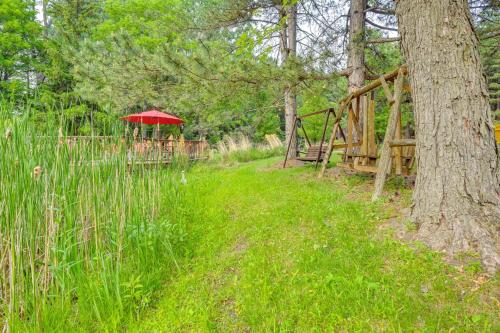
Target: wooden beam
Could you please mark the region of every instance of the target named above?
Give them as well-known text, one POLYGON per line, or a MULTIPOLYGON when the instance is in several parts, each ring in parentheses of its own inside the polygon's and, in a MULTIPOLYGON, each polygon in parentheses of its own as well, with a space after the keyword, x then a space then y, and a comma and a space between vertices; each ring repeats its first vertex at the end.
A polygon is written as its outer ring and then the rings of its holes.
MULTIPOLYGON (((348 144, 346 143, 342 144, 333 144, 333 149, 340 149, 347 148, 348 146, 348 144)), ((352 147, 358 147, 362 145, 362 143, 360 142, 354 142, 356 143, 352 143, 352 147)))
POLYGON ((354 128, 353 124, 354 122, 353 118, 355 117, 352 107, 352 106, 349 108, 347 124, 347 154, 352 153, 353 151, 353 140, 354 134, 353 132, 354 128))
POLYGON ((378 171, 375 182, 375 190, 372 197, 372 202, 378 199, 382 193, 387 174, 390 170, 391 164, 391 148, 389 143, 393 141, 396 130, 401 101, 402 90, 404 81, 404 74, 402 69, 400 69, 399 74, 394 85, 394 97, 395 103, 392 105, 389 117, 387 128, 384 139, 381 155, 378 166, 378 171))
MULTIPOLYGON (((366 156, 368 155, 368 118, 369 100, 367 95, 363 95, 361 99, 362 101, 362 109, 363 128, 363 135, 361 153, 366 156)), ((362 164, 365 165, 368 163, 368 159, 363 157, 362 164)))
POLYGON ((334 142, 336 133, 340 125, 340 120, 346 107, 347 107, 351 100, 351 96, 348 96, 347 99, 342 100, 340 104, 340 107, 336 116, 333 122, 334 124, 333 128, 332 129, 332 134, 323 160, 321 169, 318 175, 318 178, 321 178, 323 176, 332 153, 333 147, 334 142))
POLYGON ((326 109, 309 113, 304 115, 297 116, 298 119, 302 119, 316 115, 328 112, 333 112, 334 109, 333 108, 330 108, 326 109))
MULTIPOLYGON (((396 175, 401 175, 402 173, 402 147, 395 147, 394 150, 395 167, 395 171, 396 175)), ((401 132, 401 109, 399 109, 397 115, 396 128, 394 140, 400 140, 402 139, 401 132)))
POLYGON ((390 147, 396 147, 411 146, 415 146, 416 144, 416 140, 414 139, 402 139, 396 140, 397 139, 393 140, 389 143, 390 147))
POLYGON ((353 167, 355 170, 363 172, 376 173, 378 172, 378 168, 376 166, 364 165, 354 165, 353 167))
POLYGON ((374 91, 372 91, 370 96, 367 121, 368 125, 368 154, 371 155, 376 155, 377 153, 377 148, 375 140, 375 102, 374 91))
POLYGON ((361 128, 359 124, 358 116, 356 114, 351 107, 349 111, 352 115, 352 124, 354 125, 354 129, 357 131, 355 132, 359 135, 356 137, 362 137, 362 132, 361 128))
POLYGON ((292 130, 292 132, 290 136, 289 141, 287 145, 287 149, 284 162, 283 164, 283 168, 287 167, 286 166, 287 160, 288 160, 288 156, 291 144, 291 141, 295 133, 296 126, 297 120, 296 116, 294 119, 292 130))
POLYGON ((323 143, 325 139, 326 132, 328 124, 329 117, 332 112, 335 114, 333 109, 329 109, 328 114, 327 112, 326 117, 322 134, 322 137, 320 142, 319 149, 317 157, 315 164, 315 168, 317 168, 322 152, 323 143))
MULTIPOLYGON (((354 91, 350 94, 351 98, 352 99, 364 94, 382 85, 380 78, 375 80, 361 88, 354 91)), ((395 80, 398 76, 398 73, 401 71, 403 75, 407 75, 407 67, 406 65, 402 65, 399 69, 394 70, 394 71, 384 75, 383 76, 386 82, 395 80)), ((347 98, 343 99, 347 101, 347 98)))
POLYGON ((383 89, 389 104, 391 107, 394 102, 394 99, 386 80, 385 79, 382 75, 380 78, 380 79, 383 89))

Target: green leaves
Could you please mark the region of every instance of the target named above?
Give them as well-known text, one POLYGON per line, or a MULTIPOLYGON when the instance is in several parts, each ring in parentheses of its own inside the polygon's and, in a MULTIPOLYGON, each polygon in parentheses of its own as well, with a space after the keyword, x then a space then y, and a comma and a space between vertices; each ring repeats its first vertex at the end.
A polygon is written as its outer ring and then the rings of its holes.
POLYGON ((3 93, 19 95, 24 90, 28 90, 29 86, 21 84, 20 77, 27 77, 34 69, 37 65, 37 59, 31 56, 40 51, 41 45, 40 35, 41 33, 41 27, 35 20, 35 13, 29 1, 15 0, 2 0, 0 3, 0 94, 3 93))

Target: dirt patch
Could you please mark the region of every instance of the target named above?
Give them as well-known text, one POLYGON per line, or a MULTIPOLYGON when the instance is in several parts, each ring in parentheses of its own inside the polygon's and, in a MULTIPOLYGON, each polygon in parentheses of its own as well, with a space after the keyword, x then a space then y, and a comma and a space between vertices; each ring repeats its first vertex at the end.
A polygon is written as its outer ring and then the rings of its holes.
POLYGON ((232 253, 234 255, 240 255, 242 254, 248 249, 249 245, 246 239, 244 238, 239 238, 233 248, 232 253))

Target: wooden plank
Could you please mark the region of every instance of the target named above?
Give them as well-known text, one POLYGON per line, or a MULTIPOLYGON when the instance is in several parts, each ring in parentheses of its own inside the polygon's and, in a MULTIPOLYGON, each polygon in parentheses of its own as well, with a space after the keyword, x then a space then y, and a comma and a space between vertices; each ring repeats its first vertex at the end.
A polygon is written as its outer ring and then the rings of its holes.
POLYGON ((369 159, 376 159, 377 157, 377 155, 365 155, 360 153, 352 152, 354 153, 346 154, 350 157, 365 157, 369 159))
POLYGON ((329 112, 333 112, 334 111, 333 108, 330 108, 326 109, 309 113, 304 115, 297 116, 298 119, 302 119, 316 115, 329 112))
POLYGON ((353 110, 353 108, 350 108, 349 111, 352 117, 352 122, 356 131, 358 137, 361 142, 362 140, 362 132, 361 128, 359 124, 359 120, 357 115, 356 114, 353 110))
MULTIPOLYGON (((402 148, 400 147, 395 147, 394 150, 395 167, 395 171, 396 175, 401 175, 402 173, 402 148)), ((400 140, 402 139, 401 132, 401 109, 398 110, 397 118, 395 135, 394 140, 400 140)))
POLYGON ((388 85, 386 80, 385 80, 384 76, 381 76, 380 78, 381 84, 383 88, 385 94, 388 101, 389 105, 391 105, 394 103, 394 99, 391 91, 388 85))
MULTIPOLYGON (((373 81, 367 85, 366 85, 355 91, 354 91, 350 94, 350 98, 352 99, 364 94, 372 90, 381 86, 382 84, 380 78, 378 79, 373 81)), ((386 82, 388 81, 392 81, 398 77, 400 71, 403 75, 407 75, 407 68, 406 64, 400 67, 400 68, 393 71, 383 76, 386 82)))
POLYGON ((396 140, 397 139, 393 140, 389 143, 391 147, 396 147, 411 146, 415 146, 416 144, 416 140, 414 139, 402 139, 396 140))
POLYGON ((393 140, 395 133, 398 119, 398 115, 400 108, 402 90, 404 79, 403 71, 401 69, 394 85, 395 86, 394 99, 395 101, 391 108, 387 127, 382 148, 381 157, 379 161, 375 184, 375 190, 372 197, 372 202, 378 199, 382 193, 387 174, 390 170, 391 162, 391 148, 389 143, 393 140))
MULTIPOLYGON (((366 156, 368 155, 368 107, 369 109, 368 102, 368 97, 364 94, 361 99, 362 103, 362 109, 363 128, 363 136, 361 149, 361 153, 366 156)), ((368 159, 366 158, 362 160, 362 165, 366 165, 368 163, 368 159)))
POLYGON ((351 170, 353 170, 353 167, 352 163, 342 162, 340 162, 336 164, 337 167, 346 169, 351 170))
MULTIPOLYGON (((346 143, 342 144, 333 144, 333 149, 340 149, 347 148, 348 146, 348 144, 346 143)), ((357 147, 361 146, 361 143, 359 142, 354 142, 356 143, 352 143, 352 147, 357 147)))
POLYGON ((354 165, 354 167, 353 168, 358 171, 372 173, 376 173, 378 172, 378 168, 376 166, 364 165, 354 165))
POLYGON ((353 137, 354 119, 353 121, 354 115, 353 110, 351 106, 349 109, 348 115, 347 126, 347 154, 352 153, 353 151, 353 137))
POLYGON ((377 153, 377 148, 375 140, 375 95, 373 90, 371 93, 369 104, 367 120, 368 126, 368 154, 371 155, 376 155, 377 153))

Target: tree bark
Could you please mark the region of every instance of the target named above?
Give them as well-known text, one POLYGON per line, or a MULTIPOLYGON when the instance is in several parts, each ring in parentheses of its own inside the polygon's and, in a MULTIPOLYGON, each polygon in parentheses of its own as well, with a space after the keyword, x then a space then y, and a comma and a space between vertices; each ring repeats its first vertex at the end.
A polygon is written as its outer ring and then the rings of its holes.
POLYGON ((485 269, 492 274, 500 266, 499 245, 500 211, 500 160, 494 137, 494 130, 489 106, 487 86, 479 57, 477 37, 473 31, 467 0, 398 0, 396 9, 403 50, 407 62, 415 110, 417 175, 413 201, 412 216, 417 223, 419 238, 436 250, 444 250, 451 255, 465 251, 479 251, 485 269))
POLYGON ((351 70, 348 80, 349 84, 349 93, 363 86, 365 79, 365 68, 364 45, 365 14, 366 4, 366 0, 352 0, 350 8, 349 42, 348 55, 348 66, 351 70))
MULTIPOLYGON (((349 93, 364 86, 365 80, 365 58, 364 53, 365 43, 364 39, 365 31, 365 12, 367 5, 367 0, 351 0, 350 13, 349 37, 348 60, 348 66, 351 70, 348 79, 348 89, 349 93)), ((361 127, 363 127, 364 120, 362 114, 358 115, 358 120, 361 127)), ((353 105, 355 111, 357 108, 356 104, 358 100, 354 99, 353 105)), ((354 140, 358 140, 356 132, 354 140)))
MULTIPOLYGON (((291 82, 290 81, 285 89, 285 125, 286 143, 290 142, 290 147, 288 155, 288 158, 295 158, 297 154, 297 131, 294 131, 293 126, 295 118, 297 114, 296 95, 291 82)), ((286 34, 286 46, 284 50, 284 63, 296 56, 297 42, 297 24, 296 22, 297 6, 292 4, 286 11, 287 17, 286 34)))
POLYGON ((48 27, 49 29, 48 16, 47 10, 48 4, 48 0, 42 0, 42 6, 43 24, 44 29, 43 31, 44 37, 47 38, 48 36, 48 27))

